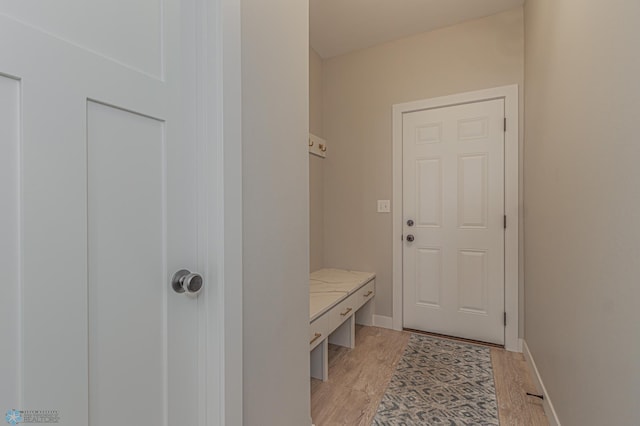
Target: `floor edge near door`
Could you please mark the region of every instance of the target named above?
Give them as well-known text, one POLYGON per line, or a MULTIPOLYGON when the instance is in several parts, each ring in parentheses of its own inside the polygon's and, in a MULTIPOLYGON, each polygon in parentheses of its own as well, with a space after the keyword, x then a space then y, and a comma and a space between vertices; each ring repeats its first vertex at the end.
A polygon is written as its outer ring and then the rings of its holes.
POLYGON ((470 339, 459 337, 430 332, 415 329, 407 328, 403 328, 403 330, 408 332, 432 336, 447 339, 465 342, 489 347, 500 348, 504 349, 506 347, 503 345, 470 339))

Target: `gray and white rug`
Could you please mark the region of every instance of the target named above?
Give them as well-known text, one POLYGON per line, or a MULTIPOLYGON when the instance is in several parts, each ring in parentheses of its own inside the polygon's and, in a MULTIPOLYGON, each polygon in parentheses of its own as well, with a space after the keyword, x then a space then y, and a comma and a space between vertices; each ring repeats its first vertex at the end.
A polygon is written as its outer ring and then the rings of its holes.
POLYGON ((498 413, 490 352, 490 348, 468 343, 422 335, 412 334, 409 342, 378 408, 377 413, 372 425, 381 426, 446 425, 450 426, 467 425, 499 425, 498 413))

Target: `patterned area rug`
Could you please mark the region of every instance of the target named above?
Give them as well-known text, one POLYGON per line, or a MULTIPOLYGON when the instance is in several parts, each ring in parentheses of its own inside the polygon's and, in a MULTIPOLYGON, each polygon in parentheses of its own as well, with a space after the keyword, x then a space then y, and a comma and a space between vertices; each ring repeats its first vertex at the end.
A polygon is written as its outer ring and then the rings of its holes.
POLYGON ((490 348, 468 343, 422 335, 412 334, 408 345, 400 361, 378 408, 373 425, 403 425, 407 426, 420 425, 499 425, 498 413, 490 352, 490 348))

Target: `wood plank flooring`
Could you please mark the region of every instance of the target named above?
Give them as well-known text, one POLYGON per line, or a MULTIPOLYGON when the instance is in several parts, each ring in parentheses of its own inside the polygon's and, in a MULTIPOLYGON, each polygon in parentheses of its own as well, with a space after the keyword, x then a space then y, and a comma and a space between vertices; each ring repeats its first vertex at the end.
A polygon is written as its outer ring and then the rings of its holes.
POLYGON ((507 352, 503 349, 492 348, 491 353, 500 422, 501 426, 508 425, 549 425, 548 421, 545 415, 541 400, 535 397, 527 396, 526 392, 536 394, 537 390, 530 374, 528 366, 522 353, 507 352))
POLYGON ((329 356, 329 381, 323 382, 312 378, 311 387, 311 406, 313 423, 317 426, 348 425, 353 426, 369 426, 374 417, 380 401, 395 369, 409 340, 409 333, 400 332, 374 327, 364 327, 358 326, 356 330, 356 344, 353 350, 342 347, 330 345, 329 356))
MULTIPOLYGON (((329 354, 329 382, 324 382, 311 378, 311 406, 313 423, 317 426, 369 426, 375 416, 376 411, 397 364, 408 343, 410 333, 372 327, 357 326, 356 335, 356 347, 351 350, 341 347, 330 345, 329 354)), ((541 403, 536 398, 526 396, 526 392, 535 392, 535 387, 529 375, 526 363, 522 354, 511 353, 497 348, 491 348, 492 362, 493 366, 500 421, 500 425, 537 426, 548 425, 541 403)))

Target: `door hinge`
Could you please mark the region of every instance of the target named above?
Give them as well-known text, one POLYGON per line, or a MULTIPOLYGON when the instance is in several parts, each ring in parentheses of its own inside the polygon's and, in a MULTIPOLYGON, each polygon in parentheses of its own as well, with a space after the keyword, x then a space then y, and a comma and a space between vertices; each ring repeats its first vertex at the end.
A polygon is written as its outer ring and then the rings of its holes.
POLYGON ((503 127, 505 133, 507 129, 507 118, 505 117, 503 123, 504 123, 503 127))
POLYGON ((507 227, 507 217, 505 214, 503 217, 503 228, 506 229, 507 227))
POLYGON ((503 315, 504 326, 508 325, 507 324, 507 314, 505 311, 503 315))

